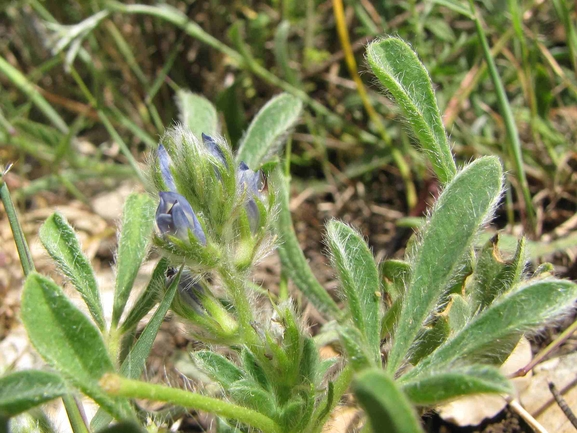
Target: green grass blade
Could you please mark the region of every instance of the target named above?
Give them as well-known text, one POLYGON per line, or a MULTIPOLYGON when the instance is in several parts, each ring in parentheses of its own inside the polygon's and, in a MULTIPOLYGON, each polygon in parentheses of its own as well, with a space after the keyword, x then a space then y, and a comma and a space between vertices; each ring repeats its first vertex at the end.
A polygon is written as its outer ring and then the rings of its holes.
POLYGON ((289 183, 282 171, 277 169, 274 174, 272 180, 278 195, 279 214, 276 223, 276 232, 280 239, 278 251, 282 263, 283 269, 309 301, 323 314, 330 318, 340 317, 342 313, 340 309, 336 303, 318 281, 312 272, 300 246, 294 230, 289 205, 289 183))
POLYGON ((65 395, 68 390, 62 378, 57 374, 36 370, 26 370, 12 373, 0 378, 0 415, 11 417, 58 397, 65 395))
POLYGON ((11 65, 4 59, 0 56, 0 72, 8 78, 19 90, 23 92, 57 129, 63 133, 68 133, 68 127, 66 123, 40 93, 34 85, 18 70, 11 65))
POLYGON ((259 168, 271 158, 281 147, 288 132, 296 123, 302 112, 302 102, 297 98, 287 93, 282 93, 269 101, 257 114, 249 126, 240 144, 237 156, 237 162, 244 161, 251 169, 255 170, 259 168))
POLYGON ((289 63, 290 62, 288 46, 288 40, 290 28, 290 21, 284 20, 278 25, 274 39, 274 49, 275 59, 277 64, 281 70, 287 82, 296 87, 300 86, 299 80, 295 72, 291 67, 289 63))
POLYGON ((114 370, 101 334, 85 315, 77 309, 54 282, 33 272, 26 280, 22 296, 22 304, 21 317, 31 342, 38 353, 76 387, 95 401, 115 418, 120 419, 130 417, 131 409, 126 401, 112 399, 99 388, 98 381, 103 374, 114 370))
POLYGON ((509 148, 508 150, 513 159, 517 178, 521 188, 525 203, 529 225, 533 231, 535 228, 535 211, 533 207, 532 200, 523 164, 522 150, 517 128, 511 107, 493 57, 480 19, 477 11, 474 6, 473 0, 469 0, 471 11, 487 65, 495 90, 499 107, 505 124, 509 148))
POLYGON ((428 73, 413 50, 402 39, 388 38, 371 43, 367 49, 367 59, 375 75, 392 95, 403 111, 415 135, 432 165, 438 178, 443 183, 449 182, 456 173, 456 167, 451 151, 428 73))
POLYGON ((124 206, 122 225, 119 242, 117 262, 117 273, 112 320, 112 326, 116 327, 123 312, 141 264, 148 252, 149 243, 154 223, 154 202, 150 197, 144 194, 132 194, 128 198, 124 206))
POLYGON ((495 367, 480 365, 474 365, 466 367, 453 368, 449 371, 435 372, 428 375, 424 375, 415 380, 402 383, 402 388, 413 404, 428 406, 438 404, 461 396, 473 394, 486 393, 513 394, 514 389, 510 382, 495 367))
POLYGON ((218 116, 215 107, 209 100, 202 96, 194 94, 189 91, 180 89, 176 94, 176 102, 179 109, 179 120, 194 133, 197 137, 201 137, 202 133, 213 136, 219 133, 218 122, 218 116))
POLYGON ((381 298, 381 292, 377 267, 372 254, 362 236, 350 227, 341 222, 333 220, 328 223, 326 240, 330 250, 333 267, 337 273, 350 315, 355 326, 364 338, 368 351, 372 356, 374 362, 378 365, 380 361, 380 324, 381 314, 380 310, 381 298))
POLYGON ((402 433, 422 433, 423 431, 415 411, 405 395, 398 387, 393 379, 383 371, 375 369, 361 373, 355 380, 353 384, 353 389, 357 399, 367 414, 373 432, 402 433))
POLYGON ((392 374, 401 366, 423 324, 436 310, 437 304, 458 270, 463 257, 472 247, 478 231, 484 222, 491 216, 502 189, 502 167, 497 157, 484 157, 467 166, 448 184, 436 203, 433 212, 421 234, 421 239, 412 262, 413 270, 407 292, 404 299, 397 328, 388 361, 387 370, 392 374))
POLYGON ((451 364, 457 361, 464 362, 471 360, 477 363, 485 361, 491 362, 490 354, 495 352, 495 345, 500 346, 501 342, 517 339, 522 333, 536 329, 549 321, 558 319, 561 315, 569 310, 577 298, 577 284, 569 281, 550 279, 544 279, 523 284, 511 293, 494 302, 491 306, 473 320, 458 333, 406 375, 407 379, 419 377, 429 371, 446 369, 451 364))
POLYGON ((39 237, 44 247, 63 273, 69 278, 73 285, 81 295, 89 310, 94 320, 101 330, 105 329, 105 321, 98 287, 92 267, 89 261, 82 251, 78 240, 73 229, 62 215, 55 213, 44 222, 39 231, 39 237))

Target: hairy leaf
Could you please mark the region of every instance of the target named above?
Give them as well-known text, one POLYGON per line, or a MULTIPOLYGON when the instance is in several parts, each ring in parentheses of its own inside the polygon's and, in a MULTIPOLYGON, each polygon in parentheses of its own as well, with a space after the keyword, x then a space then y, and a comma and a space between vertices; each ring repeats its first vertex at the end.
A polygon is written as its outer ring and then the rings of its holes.
POLYGON ((147 253, 154 222, 154 201, 145 194, 132 194, 127 199, 124 206, 122 224, 118 250, 117 265, 117 273, 112 320, 113 326, 117 325, 123 312, 141 264, 147 253))
POLYGON ((390 376, 380 369, 371 369, 359 374, 353 383, 353 389, 357 399, 365 411, 374 433, 386 432, 391 433, 419 433, 423 432, 416 413, 409 401, 390 376))
POLYGON ((495 157, 485 157, 477 160, 464 168, 447 186, 437 201, 432 214, 421 234, 421 242, 418 246, 413 261, 413 270, 408 290, 405 296, 387 367, 389 373, 394 373, 402 363, 422 325, 437 309, 439 300, 443 297, 461 266, 462 259, 471 249, 477 233, 482 224, 491 216, 501 192, 502 184, 502 170, 499 160, 495 157))
POLYGON ((392 95, 401 108, 432 165, 437 176, 443 184, 448 183, 455 175, 457 170, 454 162, 428 72, 419 60, 415 53, 406 42, 396 38, 388 38, 371 43, 367 48, 367 59, 375 75, 392 95))
POLYGON ((419 405, 435 405, 461 396, 482 393, 493 393, 512 394, 514 389, 510 382, 495 367, 480 365, 472 365, 467 367, 453 368, 448 371, 436 372, 421 376, 417 379, 410 381, 402 382, 402 389, 413 403, 419 405))
POLYGON ((99 291, 95 276, 89 261, 82 252, 77 238, 72 228, 63 216, 57 213, 53 213, 45 222, 41 227, 39 233, 40 240, 47 251, 56 262, 59 268, 70 280, 73 285, 81 295, 87 306, 94 320, 101 330, 105 329, 105 323, 99 291))
POLYGON ((12 373, 0 378, 0 415, 11 417, 58 397, 64 396, 67 392, 66 385, 60 376, 56 374, 37 370, 27 370, 12 373))
POLYGON ((577 284, 569 281, 550 279, 545 279, 522 284, 509 294, 498 299, 488 308, 475 318, 458 333, 426 358, 407 374, 407 380, 421 375, 426 371, 441 370, 456 362, 491 362, 496 352, 509 350, 510 343, 504 348, 500 346, 508 342, 516 342, 523 332, 531 331, 547 322, 558 318, 560 314, 567 311, 577 298, 577 284))
POLYGON ((369 353, 371 353, 376 366, 380 360, 380 314, 381 294, 378 270, 372 254, 362 236, 350 227, 341 222, 332 220, 327 224, 327 240, 331 255, 331 259, 333 266, 336 270, 345 299, 354 324, 363 336, 369 353))
POLYGON ((236 382, 243 378, 243 374, 240 369, 227 359, 221 355, 210 351, 201 351, 191 354, 198 367, 212 379, 222 385, 226 389, 232 386, 236 382))
POLYGON ((193 132, 195 136, 200 138, 202 133, 213 136, 219 133, 218 126, 218 116, 215 108, 211 102, 203 96, 195 94, 187 90, 180 89, 176 93, 176 102, 179 109, 179 119, 182 124, 193 132))
POLYGON ((75 386, 95 401, 116 418, 125 418, 132 412, 126 401, 111 398, 100 389, 98 382, 102 375, 114 369, 100 332, 82 312, 77 309, 54 282, 36 273, 32 273, 27 277, 23 292, 21 316, 31 342, 41 356, 75 386))
POLYGON ((237 162, 244 161, 252 170, 257 170, 273 156, 282 144, 284 138, 288 131, 295 125, 302 111, 302 102, 298 98, 286 93, 282 93, 272 99, 261 109, 253 120, 241 141, 237 158, 237 162))

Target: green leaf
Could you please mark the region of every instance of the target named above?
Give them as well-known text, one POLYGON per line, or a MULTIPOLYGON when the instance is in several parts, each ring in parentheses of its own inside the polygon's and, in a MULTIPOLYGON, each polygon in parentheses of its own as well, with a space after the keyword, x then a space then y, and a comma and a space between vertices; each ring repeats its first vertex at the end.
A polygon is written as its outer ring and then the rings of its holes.
POLYGON ((127 316, 121 327, 121 333, 124 334, 128 332, 137 325, 144 316, 151 310, 161 297, 166 285, 166 273, 169 263, 168 259, 162 258, 158 263, 154 270, 149 282, 146 288, 137 299, 133 307, 127 316))
POLYGON ((98 287, 94 273, 89 261, 82 252, 77 238, 72 228, 63 216, 57 213, 53 213, 40 228, 39 235, 41 242, 51 257, 81 295, 97 325, 103 330, 106 328, 101 301, 98 287))
POLYGON ((456 168, 433 90, 431 81, 427 71, 409 45, 400 39, 391 37, 371 43, 367 48, 367 59, 375 75, 392 95, 403 111, 413 131, 434 169, 437 176, 443 184, 448 183, 456 174, 456 168))
POLYGON ((402 389, 414 404, 428 406, 438 404, 461 396, 473 394, 486 393, 513 394, 514 389, 511 383, 494 367, 482 365, 473 365, 469 366, 453 368, 449 371, 434 372, 429 375, 424 375, 413 381, 402 382, 402 389))
POLYGON ((420 363, 406 375, 407 380, 422 375, 427 371, 447 369, 455 361, 464 362, 470 359, 476 363, 489 362, 495 358, 495 354, 503 351, 505 342, 516 342, 522 333, 534 330, 550 320, 558 319, 562 314, 570 309, 577 298, 577 284, 569 281, 550 279, 530 281, 519 286, 513 291, 497 300, 467 325, 457 334, 420 363))
POLYGON ((267 162, 278 150, 283 143, 284 139, 288 132, 296 123, 301 114, 302 108, 302 104, 301 100, 287 93, 283 93, 271 99, 257 114, 251 123, 240 144, 237 156, 237 162, 244 161, 251 169, 255 170, 259 169, 261 165, 267 162))
POLYGON ((21 317, 31 342, 41 356, 75 386, 95 401, 117 419, 127 418, 132 411, 125 400, 114 399, 105 394, 97 383, 103 374, 115 370, 99 331, 83 313, 77 309, 54 282, 36 273, 31 273, 26 280, 22 296, 21 317))
POLYGON ((154 201, 148 196, 144 194, 131 194, 124 205, 122 226, 119 242, 117 264, 117 273, 112 322, 112 326, 117 326, 126 304, 142 262, 148 252, 148 246, 154 223, 154 201))
POLYGON ((321 313, 330 318, 337 318, 343 314, 336 303, 318 281, 312 272, 300 246, 293 227, 289 204, 289 198, 288 181, 280 169, 277 169, 271 179, 277 192, 279 209, 276 221, 276 233, 279 237, 279 246, 278 250, 284 271, 306 297, 321 313))
POLYGON ((498 234, 487 242, 480 252, 475 271, 473 282, 467 290, 470 295, 473 310, 478 312, 488 307, 493 301, 497 297, 503 293, 507 293, 515 285, 521 280, 525 262, 525 239, 519 240, 516 252, 513 258, 509 261, 504 261, 500 254, 498 246, 498 234))
POLYGON ((420 245, 416 245, 416 251, 412 261, 413 271, 407 292, 404 299, 388 362, 387 369, 391 375, 401 366, 418 332, 425 322, 438 309, 438 303, 449 288, 451 282, 462 266, 462 259, 471 249, 477 233, 484 222, 491 216, 502 189, 502 167, 497 157, 483 157, 467 166, 448 184, 436 203, 431 216, 422 230, 420 245))
POLYGON ((449 326, 452 334, 459 332, 468 322, 471 316, 471 308, 470 306, 463 296, 456 294, 452 294, 450 297, 449 303, 447 308, 449 309, 448 314, 449 326))
POLYGON ((377 366, 380 362, 380 314, 381 294, 378 270, 372 254, 362 236, 350 227, 341 222, 333 220, 327 224, 327 241, 331 254, 331 259, 333 266, 336 270, 346 302, 354 324, 363 336, 368 350, 377 366))
POLYGON ((264 370, 253 353, 247 349, 242 350, 242 364, 244 369, 248 375, 253 381, 264 389, 268 390, 272 387, 268 379, 264 370))
MULTIPOLYGON (((164 298, 148 324, 146 325, 139 338, 122 364, 119 372, 126 377, 131 379, 135 379, 139 378, 145 366, 145 362, 149 355, 155 339, 166 314, 171 305, 177 290, 182 270, 181 270, 174 279, 166 292, 164 298)), ((109 416, 104 411, 99 410, 91 421, 91 429, 97 430, 106 426, 111 420, 109 416)))
POLYGON ((374 359, 366 352, 366 345, 362 344, 363 337, 358 329, 350 326, 341 326, 338 330, 341 344, 342 344, 347 354, 350 364, 355 371, 361 371, 374 365, 374 359))
POLYGON ((200 351, 192 354, 195 364, 212 379, 222 385, 226 390, 236 382, 243 378, 243 374, 239 368, 223 356, 211 351, 200 351))
POLYGON ((382 262, 379 266, 385 289, 385 292, 389 294, 393 301, 403 296, 410 278, 411 270, 411 265, 404 261, 390 259, 382 262))
POLYGON ((397 386, 392 378, 380 369, 372 369, 359 374, 353 383, 353 389, 357 399, 365 411, 374 433, 423 433, 416 413, 406 397, 397 386))
POLYGON ((30 409, 67 393, 66 385, 60 376, 56 374, 37 370, 27 370, 13 373, 0 378, 0 415, 10 417, 26 411, 30 409))
POLYGON ((187 90, 180 89, 176 93, 176 102, 179 109, 179 118, 180 122, 194 133, 194 135, 200 138, 202 133, 213 136, 219 133, 218 122, 218 116, 215 108, 211 102, 203 96, 195 94, 187 90))
POLYGON ((448 321, 445 317, 439 315, 432 326, 425 326, 417 336, 414 344, 409 354, 409 362, 414 365, 418 364, 419 361, 431 353, 446 340, 450 332, 448 321))
POLYGON ((233 400, 239 405, 253 409, 275 420, 277 411, 274 398, 272 394, 260 387, 256 386, 253 382, 246 380, 241 380, 228 390, 228 393, 233 400))

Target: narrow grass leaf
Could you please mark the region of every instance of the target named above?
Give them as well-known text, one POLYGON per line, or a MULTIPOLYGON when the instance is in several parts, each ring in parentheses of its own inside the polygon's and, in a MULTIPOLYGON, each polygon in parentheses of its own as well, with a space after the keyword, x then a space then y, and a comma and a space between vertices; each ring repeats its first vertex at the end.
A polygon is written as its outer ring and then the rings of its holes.
POLYGON ((241 141, 237 158, 238 162, 243 161, 253 170, 258 169, 265 163, 278 151, 290 129, 295 125, 302 112, 302 104, 301 100, 287 93, 283 93, 271 99, 257 114, 253 120, 241 141))
POLYGON ((58 397, 60 397, 67 393, 67 388, 62 378, 57 374, 36 370, 26 370, 12 373, 0 378, 0 415, 11 417, 58 397))
POLYGON ((73 229, 62 215, 55 213, 44 222, 39 231, 39 237, 44 247, 63 273, 69 278, 73 286, 78 290, 86 304, 94 320, 101 330, 105 330, 105 321, 98 287, 94 273, 89 261, 82 251, 78 240, 73 229))
POLYGON ((500 298, 473 320, 458 333, 425 359, 414 369, 407 374, 407 380, 424 374, 428 371, 444 369, 456 362, 465 362, 470 359, 477 363, 482 362, 491 362, 489 355, 506 342, 515 341, 525 332, 531 331, 552 320, 558 319, 571 308, 577 297, 577 284, 569 281, 553 279, 551 278, 522 284, 509 294, 500 298))
POLYGON ((117 257, 117 274, 113 310, 112 322, 113 326, 117 325, 123 312, 139 269, 148 251, 148 247, 154 221, 154 201, 145 194, 131 194, 124 205, 123 217, 117 257))
POLYGON ((215 106, 209 100, 202 96, 198 95, 186 90, 177 90, 176 97, 176 102, 179 109, 179 119, 185 127, 189 128, 197 137, 201 137, 202 133, 213 136, 219 133, 218 122, 218 117, 215 106))
POLYGON ((374 258, 368 246, 360 234, 344 223, 333 220, 328 223, 326 239, 330 250, 333 267, 337 270, 337 274, 353 323, 363 336, 369 352, 373 355, 375 362, 380 361, 380 315, 381 293, 379 281, 379 275, 374 258))
POLYGON ((433 90, 432 84, 427 71, 409 45, 400 39, 394 38, 388 38, 371 43, 367 49, 367 58, 370 66, 377 77, 394 98, 403 111, 415 135, 430 161, 438 178, 443 183, 449 182, 457 172, 433 90))
POLYGON ((275 229, 280 241, 278 251, 282 263, 283 269, 300 290, 315 307, 325 316, 331 318, 336 318, 341 316, 341 311, 336 303, 318 281, 312 272, 300 246, 293 227, 289 204, 289 198, 288 181, 281 170, 277 169, 272 178, 278 197, 279 210, 275 229))
POLYGON ((103 374, 114 370, 101 334, 86 316, 72 304, 60 288, 52 281, 36 273, 32 273, 26 280, 22 297, 21 317, 31 342, 41 356, 75 386, 95 401, 105 410, 117 419, 126 418, 132 412, 126 401, 113 399, 104 393, 98 385, 98 381, 103 374))
POLYGON ((357 399, 366 413, 373 432, 402 433, 423 433, 416 413, 409 401, 390 376, 380 369, 375 369, 360 373, 353 384, 353 389, 357 399))
POLYGON ((437 404, 466 395, 484 393, 512 394, 514 389, 511 383, 494 367, 482 365, 472 365, 467 367, 453 368, 449 371, 435 372, 412 381, 402 382, 402 388, 413 404, 428 406, 437 404))
POLYGON ((460 266, 462 259, 469 251, 482 224, 491 216, 502 189, 502 170, 499 160, 495 157, 484 157, 465 167, 447 186, 437 201, 431 216, 420 235, 420 243, 416 245, 416 251, 412 260, 413 270, 407 292, 405 296, 387 367, 388 371, 392 374, 401 366, 417 334, 425 322, 437 308, 437 304, 448 288, 460 266))
POLYGON ((137 325, 142 318, 154 307, 161 297, 165 288, 166 280, 166 273, 169 263, 168 259, 162 258, 158 263, 153 272, 149 282, 146 288, 137 299, 133 307, 127 316, 126 320, 122 324, 121 329, 121 333, 124 334, 128 332, 137 325))

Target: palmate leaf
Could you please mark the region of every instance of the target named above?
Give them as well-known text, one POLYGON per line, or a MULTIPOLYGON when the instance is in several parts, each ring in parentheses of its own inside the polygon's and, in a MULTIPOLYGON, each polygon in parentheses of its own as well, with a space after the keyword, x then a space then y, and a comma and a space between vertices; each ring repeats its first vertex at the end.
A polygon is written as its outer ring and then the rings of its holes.
POLYGON ((455 175, 457 171, 448 142, 445 131, 428 72, 408 44, 400 39, 394 38, 389 38, 371 43, 367 48, 367 59, 374 73, 400 106, 421 146, 432 165, 437 176, 443 184, 449 182, 455 175))
POLYGON ((345 300, 354 325, 360 332, 375 365, 379 365, 380 359, 380 319, 381 291, 379 281, 379 275, 375 261, 371 252, 360 234, 342 222, 336 221, 330 221, 327 226, 327 242, 330 250, 333 267, 336 271, 345 300))
POLYGON ((36 370, 26 370, 12 373, 0 378, 0 415, 11 417, 26 411, 34 407, 66 394, 67 390, 66 386, 62 378, 57 374, 36 370))
POLYGON ((489 393, 512 394, 514 389, 510 382, 494 367, 482 365, 471 365, 471 366, 452 368, 448 371, 436 372, 420 376, 417 380, 403 381, 401 377, 402 389, 414 404, 428 406, 438 404, 461 396, 482 393, 489 393))
POLYGON ((84 314, 73 305, 60 288, 52 281, 36 273, 32 273, 27 277, 22 296, 21 317, 31 342, 39 354, 77 388, 90 397, 117 419, 126 419, 133 412, 125 400, 112 398, 105 394, 98 385, 98 381, 103 374, 115 370, 109 356, 100 332, 84 314))
POLYGON ((117 273, 112 320, 113 327, 117 325, 123 312, 140 267, 148 252, 148 247, 154 223, 154 202, 150 197, 144 194, 131 194, 124 204, 122 224, 117 256, 117 273))
POLYGON ((41 227, 39 233, 40 240, 47 251, 52 258, 57 264, 59 268, 70 280, 73 286, 78 290, 86 304, 96 324, 103 330, 105 329, 105 324, 99 290, 94 273, 89 261, 83 253, 73 229, 62 215, 55 213, 49 217, 41 227))
POLYGON ((415 254, 412 260, 413 269, 408 289, 405 295, 387 366, 388 372, 392 374, 401 366, 423 324, 437 309, 439 301, 449 288, 456 273, 460 270, 463 258, 471 249, 480 226, 491 216, 495 205, 501 193, 502 183, 502 167, 497 157, 483 157, 467 166, 448 184, 436 203, 431 216, 422 230, 420 243, 415 246, 415 254))
POLYGON ((398 387, 393 379, 381 369, 370 369, 358 375, 354 382, 353 387, 356 397, 366 413, 374 433, 422 433, 423 431, 418 420, 417 414, 405 395, 398 387))
POLYGON ((295 124, 300 116, 302 111, 302 102, 297 98, 287 93, 282 93, 269 101, 257 114, 251 123, 240 144, 236 162, 244 161, 252 170, 257 170, 272 157, 282 143, 282 139, 295 124))
POLYGON ((552 320, 558 319, 560 315, 568 310, 577 298, 577 284, 569 281, 550 279, 530 281, 519 286, 510 293, 496 300, 492 305, 477 316, 457 334, 446 342, 428 357, 424 359, 412 370, 403 377, 407 380, 426 375, 430 371, 440 371, 448 368, 456 362, 472 362, 476 363, 491 362, 496 354, 504 350, 503 346, 506 342, 515 341, 525 332, 533 330, 552 320))

